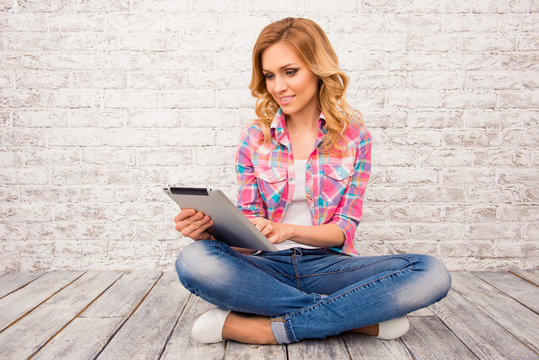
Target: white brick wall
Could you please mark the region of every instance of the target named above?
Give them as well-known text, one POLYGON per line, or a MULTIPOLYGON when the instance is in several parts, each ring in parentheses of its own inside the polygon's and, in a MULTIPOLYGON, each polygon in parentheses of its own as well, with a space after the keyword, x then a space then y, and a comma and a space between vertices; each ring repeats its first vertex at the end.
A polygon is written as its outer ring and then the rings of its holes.
POLYGON ((422 1, 338 0, 328 7, 328 1, 194 0, 89 0, 0 0, 0 270, 97 269, 128 269, 151 268, 171 269, 177 253, 188 241, 173 230, 172 218, 178 210, 160 190, 163 183, 205 185, 221 188, 233 199, 236 190, 233 164, 235 145, 241 128, 253 115, 254 102, 247 89, 250 77, 250 53, 258 32, 268 23, 286 16, 309 16, 323 26, 338 53, 343 68, 351 77, 349 101, 365 115, 365 121, 374 136, 372 176, 356 241, 363 255, 419 251, 441 257, 451 269, 487 270, 539 267, 539 91, 539 2, 527 0, 422 1))

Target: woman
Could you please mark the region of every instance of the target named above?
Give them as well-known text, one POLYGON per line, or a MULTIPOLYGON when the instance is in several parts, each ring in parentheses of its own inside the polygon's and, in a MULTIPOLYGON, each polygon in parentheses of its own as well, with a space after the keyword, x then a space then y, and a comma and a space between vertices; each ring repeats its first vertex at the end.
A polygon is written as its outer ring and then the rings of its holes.
POLYGON ((323 30, 310 19, 287 18, 271 24, 262 30, 254 47, 251 92, 257 100, 256 109, 258 120, 243 131, 236 159, 236 168, 239 181, 238 207, 280 251, 274 252, 246 252, 213 240, 206 230, 213 224, 208 215, 186 208, 175 217, 175 229, 195 240, 182 251, 175 264, 181 283, 190 291, 218 307, 202 315, 193 325, 192 336, 197 340, 208 343, 230 339, 245 343, 268 344, 296 342, 306 338, 322 338, 349 330, 389 340, 401 336, 408 330, 407 313, 429 305, 445 297, 450 287, 450 277, 443 263, 431 256, 410 254, 369 257, 358 257, 353 242, 356 227, 361 218, 363 197, 370 172, 371 138, 360 117, 344 100, 348 77, 339 69, 336 55, 323 30))

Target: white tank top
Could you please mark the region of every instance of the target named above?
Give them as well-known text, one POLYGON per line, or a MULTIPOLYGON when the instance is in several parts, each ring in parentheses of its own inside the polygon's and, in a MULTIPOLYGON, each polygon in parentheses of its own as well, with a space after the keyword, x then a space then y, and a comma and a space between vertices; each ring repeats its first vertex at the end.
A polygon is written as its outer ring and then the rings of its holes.
MULTIPOLYGON (((307 201, 305 185, 306 169, 307 160, 294 160, 295 178, 296 179, 291 203, 285 213, 281 222, 294 225, 313 226, 312 218, 309 205, 307 201)), ((291 240, 286 240, 283 242, 275 245, 278 250, 283 250, 298 247, 309 249, 316 249, 320 247, 301 244, 291 240)))

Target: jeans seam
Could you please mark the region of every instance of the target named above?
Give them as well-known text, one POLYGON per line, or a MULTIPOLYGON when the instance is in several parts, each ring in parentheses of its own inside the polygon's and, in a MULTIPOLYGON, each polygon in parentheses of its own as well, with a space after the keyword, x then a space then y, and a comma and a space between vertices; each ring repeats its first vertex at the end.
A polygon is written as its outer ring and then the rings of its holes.
POLYGON ((378 261, 370 263, 366 265, 355 267, 350 268, 342 270, 327 272, 322 273, 318 273, 303 275, 297 275, 300 277, 308 277, 324 275, 329 275, 342 273, 346 272, 353 271, 364 268, 376 264, 386 261, 390 261, 394 259, 395 258, 401 258, 406 259, 409 263, 410 264, 406 267, 414 265, 413 264, 409 259, 403 256, 395 256, 394 258, 390 259, 382 259, 378 261))
POLYGON ((404 272, 408 270, 412 270, 413 263, 409 258, 402 256, 398 256, 404 259, 409 262, 409 266, 403 269, 399 270, 378 278, 371 281, 348 291, 334 298, 329 298, 329 296, 320 300, 320 301, 313 305, 307 308, 303 309, 291 314, 288 314, 288 317, 294 316, 300 313, 311 309, 323 303, 328 303, 341 297, 347 295, 360 289, 376 281, 378 281, 387 277, 404 272))
POLYGON ((302 291, 301 288, 301 284, 299 278, 301 277, 298 273, 296 261, 296 256, 295 251, 292 255, 292 262, 294 270, 296 282, 298 290, 302 291))
POLYGON ((269 269, 262 267, 255 263, 250 261, 247 257, 241 254, 239 255, 241 256, 237 256, 238 258, 252 266, 265 272, 267 272, 291 278, 293 277, 295 277, 288 274, 278 272, 271 269, 269 269))

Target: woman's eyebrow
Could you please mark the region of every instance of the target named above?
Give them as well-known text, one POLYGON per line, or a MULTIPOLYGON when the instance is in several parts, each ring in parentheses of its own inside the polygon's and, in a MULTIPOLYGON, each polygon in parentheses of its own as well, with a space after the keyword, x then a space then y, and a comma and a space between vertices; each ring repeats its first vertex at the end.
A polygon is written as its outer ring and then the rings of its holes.
MULTIPOLYGON (((298 66, 296 65, 298 64, 293 63, 292 63, 282 66, 279 68, 280 70, 294 65, 298 66)), ((266 72, 272 72, 270 71, 265 69, 261 69, 266 72)))

